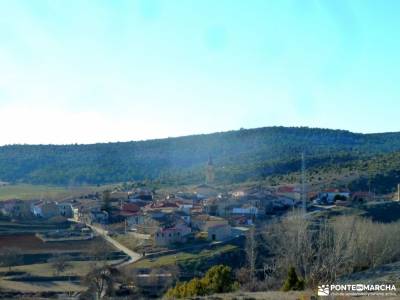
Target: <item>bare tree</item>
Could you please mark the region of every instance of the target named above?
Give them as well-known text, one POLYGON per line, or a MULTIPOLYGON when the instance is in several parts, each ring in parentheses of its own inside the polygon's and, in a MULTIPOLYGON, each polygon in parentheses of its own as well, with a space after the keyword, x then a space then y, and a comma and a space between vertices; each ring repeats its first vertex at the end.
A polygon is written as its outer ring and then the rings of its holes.
POLYGON ((96 300, 100 300, 107 296, 112 296, 114 292, 114 284, 120 275, 119 271, 109 266, 99 268, 95 267, 87 274, 83 282, 88 286, 88 290, 89 294, 93 294, 96 300))
POLYGON ((282 220, 268 226, 265 231, 264 236, 267 242, 268 251, 276 258, 276 271, 282 278, 286 276, 288 268, 292 265, 303 278, 307 277, 310 272, 310 266, 315 254, 315 250, 312 245, 311 223, 307 218, 306 220, 301 212, 292 212, 289 216, 282 220))
POLYGON ((48 260, 54 270, 56 275, 60 275, 59 274, 64 272, 67 268, 71 267, 71 265, 69 262, 71 259, 72 258, 67 255, 60 254, 55 256, 48 260))
POLYGON ((400 253, 400 233, 399 222, 387 224, 377 223, 367 219, 359 218, 359 217, 355 219, 355 236, 350 246, 350 248, 352 255, 354 268, 357 270, 371 267, 375 267, 385 263, 391 262, 399 257, 400 253))
POLYGON ((272 224, 266 229, 264 234, 270 254, 276 259, 276 267, 275 276, 282 279, 288 267, 293 266, 303 278, 307 279, 309 285, 314 286, 321 282, 328 283, 335 282, 338 276, 373 267, 394 261, 400 257, 400 228, 399 223, 383 224, 374 222, 368 219, 354 216, 345 216, 329 219, 308 220, 302 215, 294 213, 279 222, 272 224))
POLYGON ((247 262, 249 270, 249 275, 250 283, 252 287, 255 285, 256 275, 256 271, 257 249, 257 243, 255 235, 255 231, 254 227, 251 227, 246 236, 246 243, 245 247, 247 262))

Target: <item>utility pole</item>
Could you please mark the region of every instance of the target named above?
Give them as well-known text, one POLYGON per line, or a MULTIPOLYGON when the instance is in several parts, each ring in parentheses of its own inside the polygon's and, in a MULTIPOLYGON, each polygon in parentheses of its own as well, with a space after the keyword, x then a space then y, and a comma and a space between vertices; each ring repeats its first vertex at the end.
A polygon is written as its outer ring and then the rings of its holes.
POLYGON ((305 215, 306 211, 306 202, 307 198, 306 187, 306 169, 305 158, 305 154, 306 153, 302 152, 302 168, 301 166, 302 172, 302 177, 301 175, 302 181, 302 189, 301 191, 302 203, 303 212, 305 215))
POLYGON ((398 185, 397 197, 397 201, 400 201, 400 182, 398 185))

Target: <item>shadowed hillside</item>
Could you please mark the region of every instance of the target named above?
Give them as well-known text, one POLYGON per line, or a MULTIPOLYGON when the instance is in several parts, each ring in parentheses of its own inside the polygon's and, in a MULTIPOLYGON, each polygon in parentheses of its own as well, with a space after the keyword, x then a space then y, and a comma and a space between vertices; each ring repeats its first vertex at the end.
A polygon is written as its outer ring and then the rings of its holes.
POLYGON ((213 158, 218 180, 229 182, 239 182, 250 179, 259 179, 274 174, 285 174, 299 170, 299 158, 302 151, 307 153, 308 167, 346 163, 400 150, 400 133, 366 134, 358 134, 340 130, 300 128, 268 127, 219 133, 134 142, 105 143, 86 145, 11 145, 0 147, 0 179, 5 181, 50 184, 79 184, 84 183, 95 184, 133 180, 154 179, 162 181, 170 180, 188 182, 198 182, 203 180, 203 168, 210 154, 213 158))

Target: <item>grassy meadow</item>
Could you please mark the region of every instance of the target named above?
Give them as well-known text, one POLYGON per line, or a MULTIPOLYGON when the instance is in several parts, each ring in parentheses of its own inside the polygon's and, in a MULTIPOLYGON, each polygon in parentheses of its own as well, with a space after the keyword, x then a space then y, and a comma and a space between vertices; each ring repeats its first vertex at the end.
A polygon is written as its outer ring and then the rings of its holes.
POLYGON ((96 192, 100 192, 108 188, 113 187, 109 185, 95 186, 88 185, 80 186, 75 186, 71 187, 61 186, 36 185, 26 184, 13 184, 9 185, 0 186, 0 201, 11 199, 17 199, 26 200, 33 199, 56 200, 61 200, 70 197, 96 192))
POLYGON ((214 249, 206 249, 198 251, 184 252, 180 252, 172 254, 166 255, 161 256, 156 258, 146 258, 138 261, 138 262, 131 265, 127 266, 127 268, 150 268, 148 269, 164 267, 176 264, 183 263, 205 260, 208 260, 223 254, 237 250, 237 246, 232 245, 228 244, 214 249))
MULTIPOLYGON (((34 292, 74 292, 86 290, 86 287, 76 282, 66 280, 64 281, 50 281, 52 280, 38 282, 34 281, 15 281, 7 276, 3 276, 0 279, 0 289, 15 291, 34 292)), ((105 262, 101 261, 70 261, 65 271, 59 274, 61 276, 78 276, 83 277, 92 270, 95 266, 99 267, 105 264, 112 264, 118 261, 109 261, 105 262)), ((29 276, 51 277, 55 275, 54 267, 48 263, 41 263, 39 264, 35 264, 16 266, 12 267, 12 272, 21 272, 29 276)), ((8 271, 8 267, 0 267, 0 273, 5 273, 8 271)))

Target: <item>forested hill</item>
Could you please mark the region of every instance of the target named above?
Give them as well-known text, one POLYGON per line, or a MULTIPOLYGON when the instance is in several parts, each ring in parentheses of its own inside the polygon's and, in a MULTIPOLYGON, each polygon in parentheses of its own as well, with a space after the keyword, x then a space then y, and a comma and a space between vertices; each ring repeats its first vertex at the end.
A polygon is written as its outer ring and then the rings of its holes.
POLYGON ((267 128, 247 129, 219 133, 134 142, 103 143, 86 145, 12 145, 0 147, 0 180, 14 182, 47 183, 51 184, 102 183, 149 179, 165 180, 173 178, 184 180, 202 181, 202 170, 211 154, 220 180, 233 181, 241 181, 253 177, 263 177, 277 172, 287 173, 298 169, 300 153, 304 150, 310 164, 322 164, 359 159, 375 155, 400 151, 400 133, 360 134, 337 130, 302 128, 268 127, 267 128))

